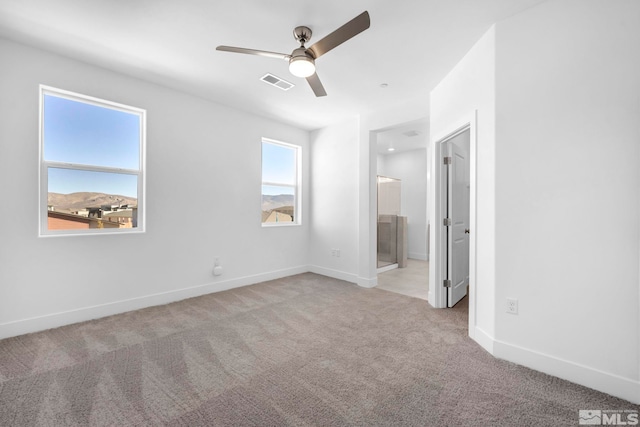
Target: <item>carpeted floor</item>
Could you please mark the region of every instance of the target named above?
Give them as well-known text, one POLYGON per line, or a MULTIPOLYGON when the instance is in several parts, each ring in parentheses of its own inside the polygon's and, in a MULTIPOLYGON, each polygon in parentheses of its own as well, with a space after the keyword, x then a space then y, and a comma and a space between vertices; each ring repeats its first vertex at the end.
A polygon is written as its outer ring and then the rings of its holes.
POLYGON ((577 425, 579 409, 635 409, 631 403, 493 358, 467 337, 467 306, 463 303, 450 310, 433 310, 426 301, 375 289, 364 289, 345 282, 308 273, 261 284, 0 341, 0 426, 101 426, 157 425, 194 426, 542 426, 577 425))

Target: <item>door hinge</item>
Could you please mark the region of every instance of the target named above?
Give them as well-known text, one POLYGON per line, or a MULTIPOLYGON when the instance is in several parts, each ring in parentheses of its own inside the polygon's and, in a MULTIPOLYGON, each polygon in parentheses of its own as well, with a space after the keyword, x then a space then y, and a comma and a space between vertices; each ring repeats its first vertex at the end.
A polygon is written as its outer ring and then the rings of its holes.
POLYGON ((452 224, 452 222, 450 218, 444 218, 443 223, 444 226, 451 226, 452 224))
POLYGON ((452 157, 448 156, 446 157, 444 157, 444 164, 447 165, 452 164, 452 157))
POLYGON ((443 287, 447 288, 451 288, 452 284, 451 280, 447 279, 444 279, 443 282, 443 287))

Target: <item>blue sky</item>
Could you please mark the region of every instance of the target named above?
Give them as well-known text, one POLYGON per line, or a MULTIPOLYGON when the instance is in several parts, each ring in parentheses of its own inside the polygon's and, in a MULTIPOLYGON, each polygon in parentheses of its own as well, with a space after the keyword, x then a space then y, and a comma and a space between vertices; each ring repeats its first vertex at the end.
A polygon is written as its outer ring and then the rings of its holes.
MULTIPOLYGON (((138 115, 49 95, 44 96, 44 160, 50 161, 138 170, 140 161, 139 152, 140 119, 138 115)), ((49 173, 49 191, 66 194, 83 191, 108 193, 133 197, 137 197, 137 176, 131 175, 50 168, 49 173)))
POLYGON ((282 195, 280 194, 294 195, 294 188, 292 187, 274 186, 262 186, 262 194, 265 195, 282 195))
MULTIPOLYGON (((297 180, 296 173, 296 150, 280 145, 264 142, 262 145, 262 170, 263 182, 290 184, 295 185, 297 180)), ((262 188, 262 194, 270 195, 287 194, 293 194, 293 188, 289 187, 275 186, 266 186, 265 184, 262 188)))

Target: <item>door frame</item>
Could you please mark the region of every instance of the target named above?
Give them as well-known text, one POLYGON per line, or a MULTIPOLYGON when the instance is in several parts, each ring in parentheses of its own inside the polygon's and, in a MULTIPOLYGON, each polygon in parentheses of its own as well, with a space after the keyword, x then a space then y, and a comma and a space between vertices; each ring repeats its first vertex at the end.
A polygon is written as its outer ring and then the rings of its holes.
POLYGON ((442 194, 443 175, 446 171, 442 160, 444 143, 461 133, 469 129, 470 133, 469 171, 470 185, 469 220, 470 235, 469 248, 469 331, 470 335, 476 326, 476 237, 477 231, 476 210, 477 132, 477 112, 475 111, 451 127, 449 131, 440 135, 435 135, 433 147, 432 165, 434 169, 431 176, 435 183, 430 187, 434 190, 433 197, 428 199, 436 205, 433 211, 435 215, 431 222, 430 262, 433 280, 429 285, 433 290, 433 296, 430 300, 431 305, 436 308, 447 308, 447 292, 443 285, 443 281, 446 274, 444 253, 446 253, 446 241, 443 224, 446 194, 442 194))

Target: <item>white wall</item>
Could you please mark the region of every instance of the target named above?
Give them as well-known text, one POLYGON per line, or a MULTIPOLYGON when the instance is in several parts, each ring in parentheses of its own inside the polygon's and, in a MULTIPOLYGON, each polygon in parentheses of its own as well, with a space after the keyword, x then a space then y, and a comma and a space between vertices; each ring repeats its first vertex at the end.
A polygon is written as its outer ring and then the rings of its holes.
MULTIPOLYGON (((249 283, 306 270, 308 263, 309 220, 303 215, 303 225, 283 228, 262 228, 260 224, 261 137, 267 137, 303 146, 303 182, 308 186, 309 133, 158 86, 0 39, 0 93, 0 115, 4 118, 0 130, 0 252, 0 338, 249 283), (38 238, 38 84, 44 84, 147 109, 147 232, 143 234, 38 238), (211 275, 214 255, 221 258, 224 274, 216 279, 211 275)), ((303 213, 308 212, 309 192, 305 190, 303 213)))
POLYGON ((385 166, 385 162, 386 156, 381 154, 377 154, 376 158, 377 160, 377 173, 378 175, 382 175, 384 174, 385 166))
POLYGON ((546 3, 496 25, 496 109, 497 113, 496 154, 496 339, 505 344, 497 347, 495 354, 640 403, 639 235, 640 131, 640 2, 627 0, 559 0, 546 3), (507 297, 519 298, 519 316, 508 315, 503 308, 507 297))
POLYGON ((312 271, 357 283, 358 267, 358 137, 359 122, 356 117, 337 124, 312 132, 310 136, 311 142, 311 192, 313 196, 311 206, 311 233, 310 262, 312 271), (332 255, 331 249, 340 249, 340 257, 332 255))
POLYGON ((408 232, 408 258, 427 260, 427 254, 427 173, 427 158, 426 149, 419 149, 404 152, 400 152, 384 155, 378 155, 378 173, 383 175, 401 180, 401 215, 407 216, 408 232), (382 156, 382 162, 379 161, 382 156))
MULTIPOLYGON (((471 205, 471 245, 475 244, 476 261, 475 270, 475 281, 472 285, 474 304, 470 307, 472 327, 468 333, 491 352, 495 328, 495 267, 494 263, 495 249, 495 160, 495 30, 491 28, 431 93, 430 138, 429 153, 436 153, 436 143, 461 126, 469 123, 473 116, 477 116, 477 128, 473 133, 477 141, 471 141, 470 159, 477 158, 477 166, 471 165, 471 180, 475 177, 476 203, 471 205)), ((435 218, 440 192, 433 171, 437 170, 436 162, 442 160, 431 154, 429 163, 431 178, 428 191, 428 208, 429 218, 435 218)), ((436 283, 436 273, 441 262, 437 248, 440 243, 436 238, 438 225, 431 221, 430 246, 430 283, 436 283)), ((430 286, 430 302, 435 300, 434 287, 430 286)), ((474 280, 472 264, 470 280, 474 280)))
POLYGON ((559 0, 546 2, 495 25, 431 94, 431 134, 433 142, 464 121, 467 116, 477 109, 476 168, 476 226, 477 269, 475 328, 469 334, 495 355, 635 402, 640 404, 640 276, 640 172, 640 80, 640 2, 624 0, 559 0), (506 314, 506 297, 519 299, 519 315, 506 314))

